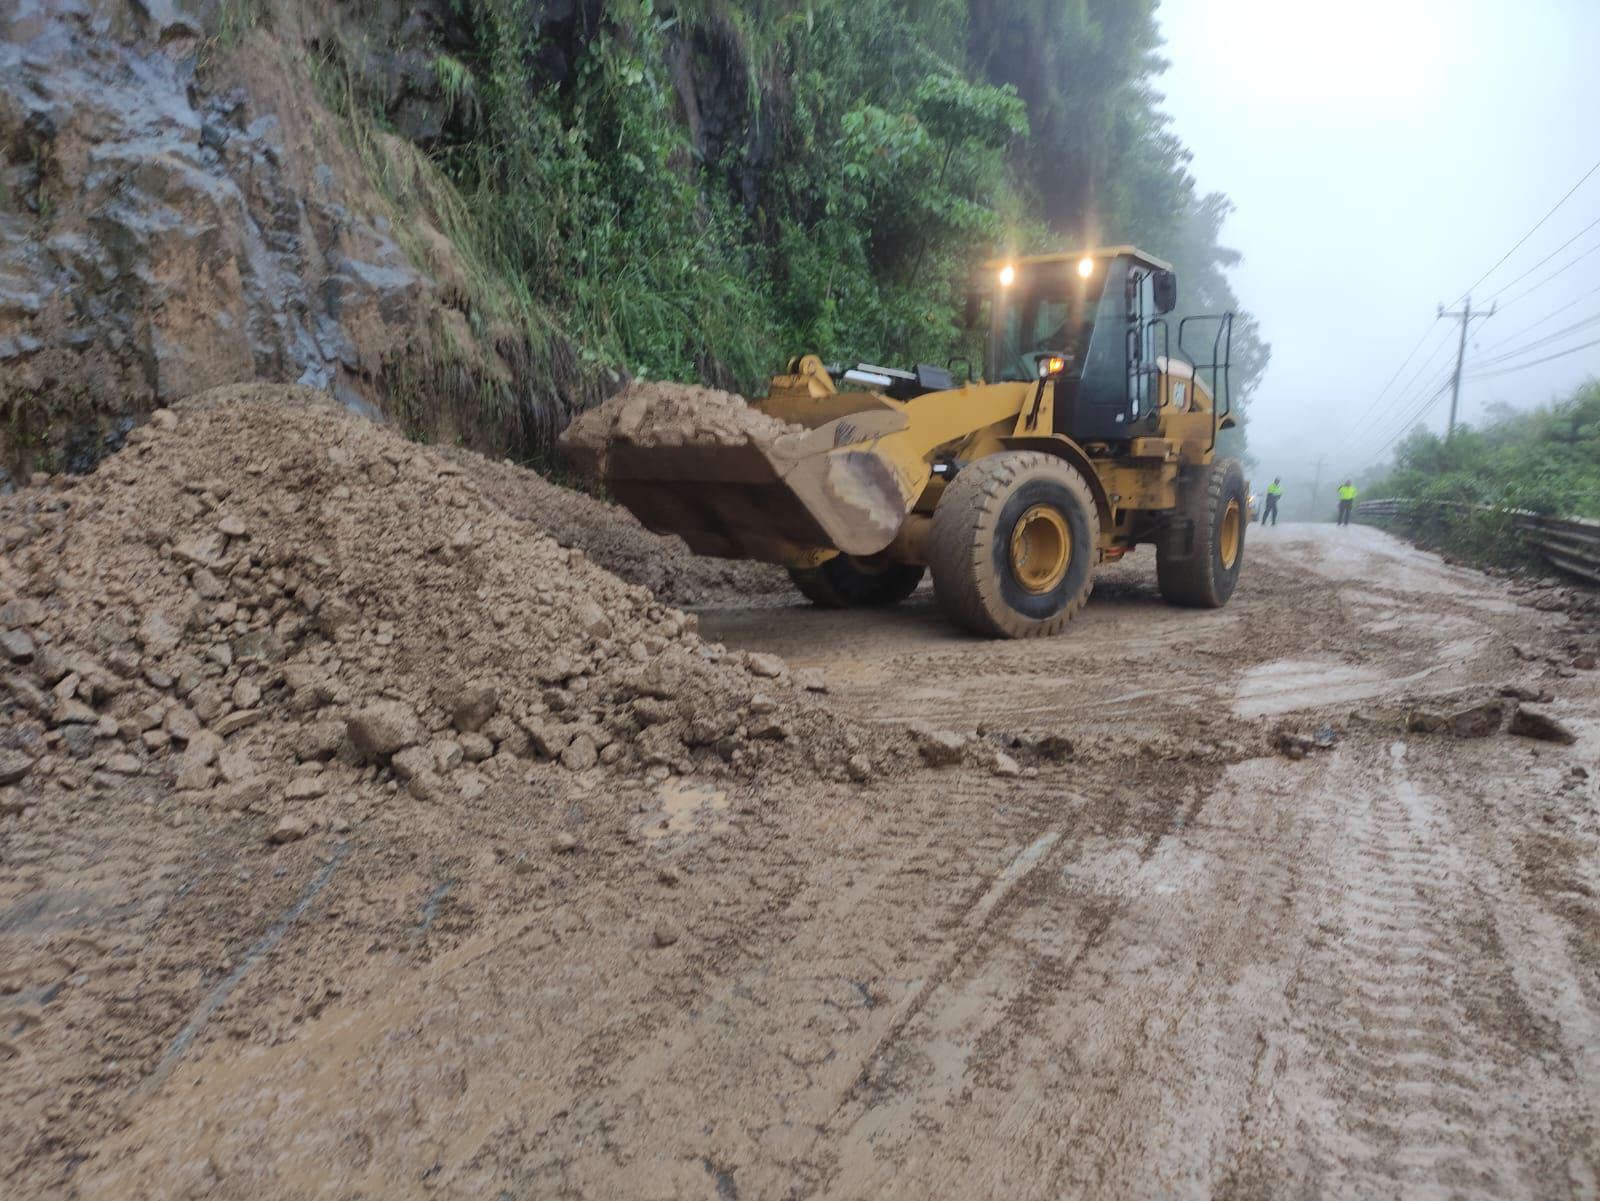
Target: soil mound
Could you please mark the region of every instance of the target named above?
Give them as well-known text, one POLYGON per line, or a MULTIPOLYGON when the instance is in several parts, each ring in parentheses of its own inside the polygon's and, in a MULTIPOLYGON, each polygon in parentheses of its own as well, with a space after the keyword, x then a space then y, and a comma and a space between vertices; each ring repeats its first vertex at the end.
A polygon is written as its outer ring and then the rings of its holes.
POLYGON ((769 445, 785 434, 804 433, 803 427, 780 421, 752 408, 737 395, 698 386, 656 382, 631 385, 602 404, 576 417, 557 442, 582 470, 603 477, 607 450, 615 444, 666 448, 690 445, 769 445))
MULTIPOLYGON (((776 656, 732 654, 697 637, 695 620, 505 513, 474 484, 458 461, 360 418, 309 390, 260 384, 223 387, 156 416, 92 477, 65 478, 0 499, 0 645, 6 658, 0 796, 14 810, 37 788, 113 788, 130 776, 155 776, 222 807, 252 808, 401 785, 423 801, 480 788, 497 773, 694 772, 751 776, 761 770, 838 775, 863 754, 876 766, 889 755, 809 696, 776 656)), ((290 812, 282 838, 299 836, 290 812)))
POLYGON ((562 546, 581 549, 590 559, 628 582, 647 588, 660 600, 676 605, 744 604, 761 597, 798 598, 782 568, 763 563, 709 558, 693 554, 679 538, 650 533, 627 509, 551 482, 536 472, 502 460, 492 460, 461 448, 442 452, 462 466, 483 494, 511 515, 533 524, 562 546))

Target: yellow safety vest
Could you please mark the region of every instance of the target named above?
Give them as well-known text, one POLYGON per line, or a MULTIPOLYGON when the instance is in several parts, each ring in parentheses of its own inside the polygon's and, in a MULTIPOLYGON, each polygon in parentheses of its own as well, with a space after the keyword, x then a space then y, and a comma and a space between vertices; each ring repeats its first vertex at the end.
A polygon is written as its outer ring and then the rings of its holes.
POLYGON ((1275 483, 1268 486, 1266 494, 1274 496, 1281 495, 1282 491, 1281 486, 1275 483))
POLYGON ((1338 493, 1340 500, 1355 500, 1357 493, 1356 487, 1347 485, 1339 488, 1338 493))

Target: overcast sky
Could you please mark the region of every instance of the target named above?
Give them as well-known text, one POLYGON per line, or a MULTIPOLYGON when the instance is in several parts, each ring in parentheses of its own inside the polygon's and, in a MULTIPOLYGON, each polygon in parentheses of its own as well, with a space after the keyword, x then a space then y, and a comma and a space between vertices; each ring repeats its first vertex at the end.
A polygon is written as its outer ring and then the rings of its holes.
MULTIPOLYGON (((1600 158, 1600 0, 1161 0, 1160 16, 1172 65, 1160 83, 1177 132, 1194 152, 1193 171, 1203 189, 1227 192, 1237 206, 1224 240, 1246 256, 1233 278, 1243 305, 1257 314, 1273 347, 1272 364, 1252 407, 1250 445, 1263 474, 1307 487, 1319 453, 1327 458, 1322 484, 1370 464, 1449 375, 1458 327, 1434 317, 1472 286, 1474 307, 1499 300, 1500 312, 1472 325, 1460 417, 1477 421, 1496 399, 1522 406, 1543 401, 1600 372, 1600 345, 1513 374, 1473 377, 1600 339, 1600 170, 1500 267, 1476 283, 1600 158), (1427 338, 1370 417, 1361 419, 1423 335, 1427 338), (1559 332, 1591 316, 1596 321, 1565 334, 1559 332)), ((1447 394, 1425 412, 1429 425, 1442 430, 1449 405, 1447 394)))

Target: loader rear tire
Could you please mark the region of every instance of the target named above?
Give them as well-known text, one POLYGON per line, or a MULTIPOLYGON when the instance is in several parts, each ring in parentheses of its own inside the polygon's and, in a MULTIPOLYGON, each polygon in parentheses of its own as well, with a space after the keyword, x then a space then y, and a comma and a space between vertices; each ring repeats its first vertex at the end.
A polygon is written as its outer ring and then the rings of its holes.
POLYGON ((893 563, 879 565, 867 564, 841 554, 813 568, 789 568, 790 578, 801 594, 818 607, 828 609, 873 608, 892 606, 908 598, 921 583, 926 570, 923 566, 893 563))
POLYGON ((963 468, 945 491, 933 515, 930 559, 936 594, 949 616, 975 633, 992 637, 1036 637, 1058 633, 1086 602, 1092 588, 1093 566, 1098 553, 1099 524, 1092 494, 1079 472, 1063 460, 1041 452, 1017 451, 987 456, 963 468))
POLYGON ((1163 599, 1171 605, 1195 608, 1221 608, 1234 592, 1243 561, 1248 500, 1242 468, 1235 459, 1216 459, 1179 483, 1178 504, 1157 544, 1157 581, 1163 599))

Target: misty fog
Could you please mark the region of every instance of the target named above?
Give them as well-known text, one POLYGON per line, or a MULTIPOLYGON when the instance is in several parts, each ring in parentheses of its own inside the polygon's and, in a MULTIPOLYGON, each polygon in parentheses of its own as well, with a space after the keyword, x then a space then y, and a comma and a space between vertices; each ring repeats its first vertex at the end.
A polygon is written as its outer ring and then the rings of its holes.
POLYGON ((1419 422, 1443 431, 1460 326, 1436 315, 1439 304, 1458 311, 1470 287, 1474 309, 1497 305, 1494 317, 1470 324, 1458 419, 1479 424, 1497 401, 1520 409, 1561 396, 1600 371, 1600 344, 1562 354, 1600 338, 1600 169, 1600 124, 1594 120, 1594 52, 1600 48, 1600 4, 1592 0, 1539 0, 1515 7, 1487 0, 1354 0, 1335 6, 1309 6, 1273 0, 1163 0, 1159 12, 1171 65, 1159 82, 1202 189, 1225 191, 1236 205, 1223 240, 1245 256, 1232 277, 1243 304, 1259 317, 1273 357, 1250 412, 1249 445, 1255 486, 1282 475, 1290 514, 1309 490, 1322 459, 1321 490, 1390 456, 1395 442, 1419 422))

